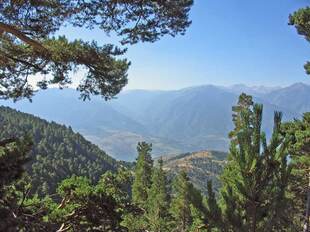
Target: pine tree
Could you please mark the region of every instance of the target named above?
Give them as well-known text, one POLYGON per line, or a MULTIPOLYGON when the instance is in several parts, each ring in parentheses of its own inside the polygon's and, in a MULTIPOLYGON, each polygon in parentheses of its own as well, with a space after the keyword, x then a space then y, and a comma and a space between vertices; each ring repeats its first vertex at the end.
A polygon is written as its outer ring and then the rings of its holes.
POLYGON ((159 166, 153 169, 152 178, 152 184, 148 194, 147 207, 147 217, 150 231, 159 232, 169 231, 168 227, 169 221, 169 199, 167 185, 167 180, 165 172, 163 169, 163 161, 161 158, 158 162, 159 166))
POLYGON ((204 221, 201 216, 203 211, 202 196, 200 192, 191 184, 189 179, 185 171, 181 171, 174 181, 174 193, 173 198, 170 209, 173 218, 174 226, 174 231, 183 232, 190 231, 194 231, 201 227, 200 220, 204 221), (195 227, 192 226, 195 221, 195 224, 199 223, 199 225, 195 225, 195 227))
POLYGON ((147 144, 146 142, 140 142, 137 147, 138 155, 136 164, 135 169, 134 180, 132 186, 132 202, 136 208, 133 212, 126 213, 123 218, 122 224, 126 227, 129 232, 134 232, 145 231, 148 226, 147 223, 146 214, 148 206, 148 193, 151 186, 153 162, 151 155, 151 151, 152 149, 151 144, 147 144))
POLYGON ((190 193, 191 191, 191 185, 188 178, 186 173, 183 170, 176 178, 174 182, 174 190, 175 194, 171 203, 171 213, 173 217, 175 224, 175 231, 177 231, 184 232, 188 230, 192 222, 191 211, 190 207, 191 199, 190 193))
POLYGON ((251 107, 253 107, 254 101, 253 103, 252 96, 244 94, 243 92, 239 97, 237 105, 232 107, 233 114, 232 116, 233 120, 232 118, 235 127, 234 130, 229 133, 229 137, 233 140, 236 141, 237 139, 237 134, 240 130, 242 127, 243 122, 241 116, 241 112, 244 111, 250 114, 251 114, 251 107))
POLYGON ((221 209, 220 208, 217 201, 216 196, 213 190, 212 186, 212 182, 211 180, 207 182, 208 194, 206 198, 205 199, 204 204, 206 207, 205 213, 207 221, 207 225, 208 231, 210 231, 214 228, 223 228, 224 226, 221 209))
POLYGON ((136 162, 135 172, 135 176, 134 181, 132 187, 132 196, 133 202, 142 208, 144 209, 148 208, 146 206, 148 195, 148 191, 151 185, 152 173, 153 162, 150 151, 151 153, 152 148, 151 144, 147 144, 146 142, 140 142, 142 143, 138 143, 137 149, 138 153, 137 164, 136 162))
POLYGON ((304 114, 302 120, 297 120, 284 124, 282 130, 284 134, 291 136, 293 138, 289 147, 289 149, 292 167, 292 175, 290 179, 290 191, 293 197, 294 201, 294 212, 296 223, 295 221, 296 226, 299 226, 299 231, 302 230, 301 226, 305 226, 305 231, 310 231, 310 223, 309 219, 310 215, 310 152, 310 112, 304 114))
POLYGON ((286 228, 290 225, 289 209, 290 202, 286 195, 289 177, 291 168, 287 164, 287 147, 289 143, 289 137, 285 137, 280 134, 281 118, 281 113, 275 113, 273 134, 270 143, 267 145, 265 134, 261 132, 262 114, 262 105, 255 104, 253 107, 250 105, 241 110, 236 116, 239 120, 238 127, 236 124, 235 133, 236 139, 231 141, 228 163, 223 173, 222 178, 223 186, 221 190, 221 196, 223 211, 226 222, 230 230, 235 231, 255 232, 260 231, 277 231, 286 228))

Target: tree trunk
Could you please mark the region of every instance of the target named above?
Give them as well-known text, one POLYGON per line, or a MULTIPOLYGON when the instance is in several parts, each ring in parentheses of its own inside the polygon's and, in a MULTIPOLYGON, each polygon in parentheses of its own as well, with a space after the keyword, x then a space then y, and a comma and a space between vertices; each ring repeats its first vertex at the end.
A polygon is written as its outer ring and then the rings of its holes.
POLYGON ((257 207, 255 202, 253 203, 254 205, 253 209, 252 222, 252 232, 256 232, 256 225, 257 217, 256 219, 257 215, 257 207))

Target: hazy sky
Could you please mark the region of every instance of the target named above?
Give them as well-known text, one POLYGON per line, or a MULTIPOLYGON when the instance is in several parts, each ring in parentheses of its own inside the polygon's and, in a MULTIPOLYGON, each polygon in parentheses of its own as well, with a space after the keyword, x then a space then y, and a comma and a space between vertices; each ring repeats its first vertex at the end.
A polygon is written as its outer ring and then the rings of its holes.
MULTIPOLYGON (((196 0, 190 15, 192 23, 185 36, 179 36, 175 38, 167 37, 153 44, 146 43, 130 46, 126 55, 132 63, 129 73, 129 83, 126 89, 177 89, 190 86, 206 84, 227 85, 241 83, 252 85, 284 86, 296 82, 304 82, 310 84, 310 77, 305 74, 303 65, 310 57, 310 44, 297 34, 295 28, 288 25, 288 15, 295 10, 303 6, 309 5, 309 0, 196 0)), ((101 43, 107 42, 119 45, 117 38, 107 36, 99 30, 89 31, 69 28, 65 28, 59 34, 66 34, 70 39, 79 38, 90 40, 94 39, 101 43)))

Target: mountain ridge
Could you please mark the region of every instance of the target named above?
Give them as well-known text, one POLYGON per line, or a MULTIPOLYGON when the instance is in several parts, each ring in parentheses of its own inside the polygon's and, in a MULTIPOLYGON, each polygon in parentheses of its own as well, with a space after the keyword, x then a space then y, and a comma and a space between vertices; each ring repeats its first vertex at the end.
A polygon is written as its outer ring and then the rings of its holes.
MULTIPOLYGON (((73 130, 79 132, 117 159, 131 161, 135 158, 137 141, 145 140, 153 144, 153 156, 189 152, 200 150, 218 150, 227 151, 229 142, 227 134, 233 128, 231 107, 237 103, 239 93, 234 92, 226 88, 213 85, 205 85, 170 91, 138 90, 127 90, 119 94, 116 99, 106 102, 98 97, 93 97, 89 103, 78 100, 78 93, 70 89, 60 91, 53 89, 40 92, 33 99, 33 103, 22 101, 15 104, 3 100, 1 103, 25 112, 37 115, 43 118, 72 126, 73 130)), ((269 135, 272 127, 273 117, 273 111, 283 111, 283 120, 290 120, 294 118, 300 118, 303 111, 310 111, 310 86, 303 83, 298 83, 287 87, 274 89, 267 93, 254 95, 254 102, 264 103, 263 127, 269 135)))

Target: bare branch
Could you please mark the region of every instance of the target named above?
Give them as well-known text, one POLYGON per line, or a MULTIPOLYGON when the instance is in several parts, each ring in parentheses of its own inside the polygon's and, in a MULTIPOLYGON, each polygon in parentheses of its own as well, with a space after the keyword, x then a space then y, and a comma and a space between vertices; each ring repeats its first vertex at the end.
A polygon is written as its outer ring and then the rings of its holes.
POLYGON ((68 230, 72 227, 70 225, 66 227, 65 226, 64 222, 61 226, 56 232, 63 232, 68 230))

